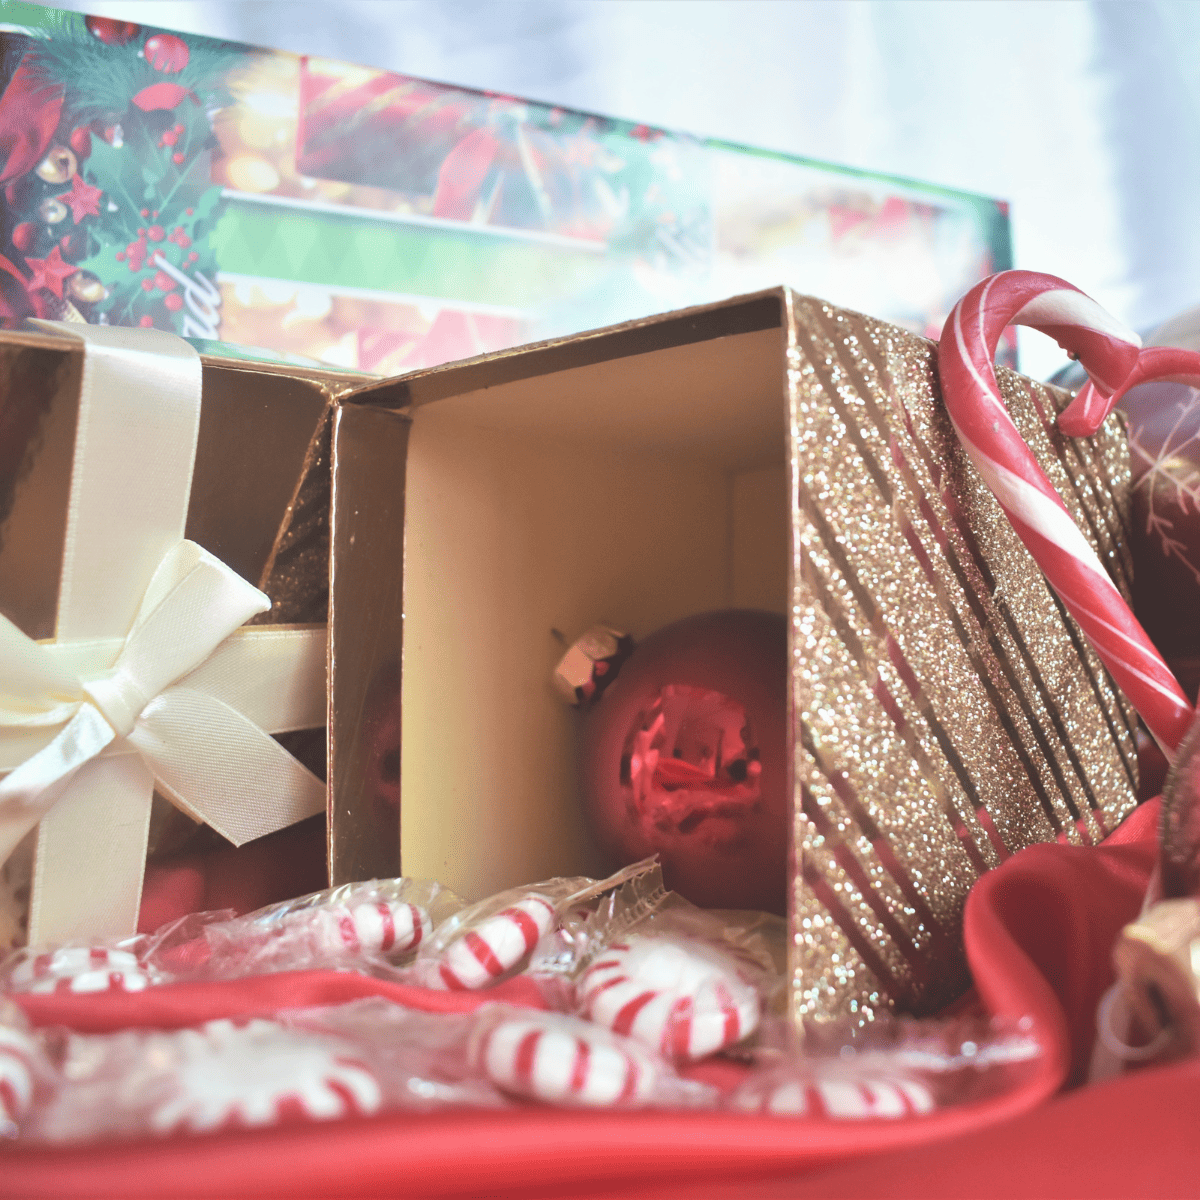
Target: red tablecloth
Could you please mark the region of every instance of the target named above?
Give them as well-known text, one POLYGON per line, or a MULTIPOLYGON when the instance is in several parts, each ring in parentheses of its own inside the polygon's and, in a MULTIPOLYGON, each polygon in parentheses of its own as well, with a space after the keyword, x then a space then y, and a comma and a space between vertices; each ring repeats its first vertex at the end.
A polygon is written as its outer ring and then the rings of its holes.
MULTIPOLYGON (((1112 980, 1109 951, 1119 927, 1136 915, 1155 858, 1155 801, 1135 813, 1102 847, 1034 846, 979 881, 964 914, 966 944, 980 999, 994 1014, 1032 1017, 1035 1034, 1047 1049, 1037 1071, 1019 1090, 994 1099, 903 1121, 823 1122, 704 1113, 583 1113, 543 1109, 388 1116, 250 1132, 50 1150, 14 1146, 0 1156, 0 1194, 18 1196, 317 1196, 730 1198, 836 1196, 1155 1197, 1200 1194, 1199 1066, 1195 1061, 1143 1071, 1097 1087, 1079 1088, 1089 1060, 1097 1001, 1112 980)), ((378 994, 426 1008, 474 1003, 469 997, 404 988, 356 976, 308 971, 221 984, 170 985, 138 996, 28 997, 23 1003, 34 1022, 100 1031, 138 1023, 170 1028, 220 1016, 248 1014, 378 994)), ((508 1000, 535 1002, 535 995, 518 980, 505 986, 508 1000)))

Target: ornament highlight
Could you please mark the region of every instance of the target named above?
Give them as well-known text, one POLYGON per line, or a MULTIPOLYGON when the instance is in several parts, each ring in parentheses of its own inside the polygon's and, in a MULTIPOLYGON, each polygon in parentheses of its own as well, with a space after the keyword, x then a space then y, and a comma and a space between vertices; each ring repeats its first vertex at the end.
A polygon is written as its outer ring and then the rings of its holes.
POLYGON ((44 158, 34 169, 34 173, 45 182, 52 184, 66 184, 77 172, 77 158, 72 150, 64 146, 57 145, 52 147, 44 158))
POLYGON ((46 223, 51 225, 60 223, 66 219, 69 211, 65 203, 60 199, 53 197, 47 197, 38 204, 37 213, 40 219, 46 223))

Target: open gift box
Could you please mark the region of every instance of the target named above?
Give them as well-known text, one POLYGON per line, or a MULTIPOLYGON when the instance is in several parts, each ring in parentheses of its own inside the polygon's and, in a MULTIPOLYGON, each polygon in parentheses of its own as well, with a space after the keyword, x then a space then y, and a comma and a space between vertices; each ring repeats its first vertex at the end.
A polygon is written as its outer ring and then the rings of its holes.
MULTIPOLYGON (((185 758, 166 785, 159 771, 139 782, 140 755, 116 753, 122 738, 67 777, 67 788, 7 864, 9 938, 19 937, 28 889, 21 877, 23 851, 33 858, 32 942, 120 936, 136 927, 146 851, 181 850, 197 826, 164 802, 152 810, 149 784, 238 844, 328 809, 328 867, 335 882, 397 873, 396 814, 386 763, 397 734, 400 584, 375 571, 356 576, 359 551, 369 556, 403 509, 393 463, 402 456, 408 422, 395 414, 356 402, 357 377, 292 366, 265 367, 197 355, 185 343, 159 334, 49 325, 41 331, 0 334, 0 612, 16 626, 8 631, 13 654, 56 655, 85 679, 84 693, 110 723, 121 702, 110 683, 117 650, 153 624, 147 602, 168 559, 208 554, 226 565, 225 585, 262 588, 249 612, 270 605, 182 681, 189 706, 151 737, 178 744, 185 758), (330 574, 338 574, 357 609, 353 620, 330 603, 330 574), (211 795, 199 802, 180 779, 212 775, 211 795), (285 754, 257 728, 245 734, 247 720, 280 737, 285 754), (76 785, 89 771, 102 781, 86 794, 76 785), (255 760, 281 781, 255 779, 255 760), (264 758, 239 760, 250 743, 264 758), (208 694, 207 708, 194 707, 199 691, 208 694), (328 709, 340 714, 325 732, 328 709)), ((18 694, 15 660, 10 660, 2 769, 14 780, 49 736, 22 718, 50 702, 18 694)), ((166 657, 199 618, 187 612, 162 640, 166 657)))
MULTIPOLYGON (((967 986, 959 929, 966 892, 981 874, 1030 842, 1096 843, 1135 805, 1134 716, 962 454, 940 403, 932 344, 894 327, 780 289, 411 375, 359 393, 364 401, 403 406, 410 419, 404 511, 404 645, 400 771, 402 871, 439 880, 470 899, 551 875, 605 874, 579 800, 575 721, 550 685, 561 642, 599 619, 639 637, 688 614, 733 607, 765 609, 788 615, 790 672, 786 764, 792 809, 778 829, 780 847, 789 845, 792 999, 797 1017, 871 1013, 890 999, 915 1012, 938 1010, 967 986)), ((1004 396, 1022 432, 1118 584, 1128 589, 1128 465, 1123 433, 1114 419, 1088 442, 1068 442, 1052 424, 1067 396, 1002 371, 1004 396)))
MULTIPOLYGON (((400 781, 402 870, 439 878, 470 898, 547 875, 602 871, 577 804, 572 721, 548 682, 559 648, 551 629, 579 630, 600 615, 639 634, 684 614, 737 603, 786 612, 791 641, 789 784, 796 799, 791 899, 793 1008, 799 1017, 865 1010, 888 995, 928 1012, 963 990, 967 960, 957 941, 964 896, 978 874, 1028 842, 1043 841, 1044 877, 1020 876, 1020 860, 985 878, 967 925, 967 951, 982 997, 993 1014, 1030 1017, 1047 1057, 1020 1094, 920 1122, 810 1130, 776 1119, 690 1114, 462 1113, 343 1122, 318 1136, 304 1128, 161 1141, 147 1170, 147 1143, 14 1154, 12 1180, 44 1192, 94 1185, 131 1195, 189 1186, 194 1193, 378 1189, 404 1161, 414 1194, 618 1186, 652 1195, 687 1177, 728 1185, 957 1132, 1013 1115, 1049 1096, 1078 1061, 1106 968, 1095 953, 1064 981, 1055 966, 1098 921, 1099 907, 1059 888, 1062 922, 1049 930, 1042 904, 1061 861, 1098 863, 1106 931, 1130 917, 1153 851, 1092 848, 1133 806, 1132 718, 962 459, 938 403, 930 345, 893 328, 781 290, 365 387, 352 400, 398 429, 382 491, 334 503, 333 607, 359 614, 333 632, 348 648, 399 629, 400 608, 355 608, 356 587, 377 587, 404 599, 400 781), (380 517, 380 540, 338 539, 339 519, 403 485, 403 503, 380 517), (1012 878, 1028 885, 1014 908, 1012 878)), ((145 996, 29 998, 34 1023, 94 1029, 177 1025, 388 991, 379 982, 338 975, 247 980, 212 986, 168 985, 145 996)), ((1117 580, 1125 581, 1123 437, 1112 425, 1082 447, 1057 439, 1050 421, 1064 397, 1009 374, 1001 382, 1018 423, 1117 580)), ((334 481, 348 446, 334 439, 334 481)))

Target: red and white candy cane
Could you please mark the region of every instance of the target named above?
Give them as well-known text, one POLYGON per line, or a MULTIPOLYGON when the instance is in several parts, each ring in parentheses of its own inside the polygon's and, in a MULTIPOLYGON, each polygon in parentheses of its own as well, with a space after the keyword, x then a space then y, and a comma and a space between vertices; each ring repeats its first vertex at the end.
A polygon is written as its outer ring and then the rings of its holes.
POLYGON ((488 986, 532 952, 539 939, 551 929, 555 920, 555 905, 540 893, 530 893, 515 904, 488 917, 446 946, 437 965, 436 981, 451 990, 472 990, 488 986))
MULTIPOLYGON (((320 941, 331 951, 370 954, 397 955, 416 948, 430 932, 432 922, 424 909, 411 903, 379 901, 314 909, 312 919, 320 941)), ((307 917, 305 910, 301 910, 290 919, 307 917)))
POLYGON ((636 1040, 674 1061, 691 1062, 735 1044, 758 1028, 761 1006, 757 989, 741 977, 734 962, 719 950, 691 940, 656 936, 630 938, 628 942, 611 944, 584 973, 579 988, 581 1007, 589 1019, 636 1040))
POLYGON ((503 1091, 544 1102, 594 1106, 623 1106, 645 1103, 653 1090, 660 1072, 652 1057, 636 1045, 579 1019, 557 1013, 531 1013, 488 1022, 472 1042, 470 1061, 503 1091))
POLYGON ((1082 364, 1090 380, 1059 417, 1059 428, 1070 437, 1092 435, 1129 388, 1151 379, 1171 379, 1200 386, 1200 353, 1163 348, 1141 349, 1140 340, 1077 288, 1052 275, 1010 270, 992 276, 968 292, 948 316, 939 344, 938 359, 943 398, 964 448, 1033 557, 1167 756, 1172 757, 1191 721, 1193 711, 1177 681, 1123 599, 1010 418, 998 388, 993 361, 1000 334, 1010 324, 1026 325, 1047 333, 1082 364))

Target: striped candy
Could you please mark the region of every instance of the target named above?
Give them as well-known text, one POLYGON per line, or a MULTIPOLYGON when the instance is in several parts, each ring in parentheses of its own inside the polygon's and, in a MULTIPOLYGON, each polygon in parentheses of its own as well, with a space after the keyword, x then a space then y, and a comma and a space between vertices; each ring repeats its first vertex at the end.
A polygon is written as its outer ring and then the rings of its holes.
POLYGON ((584 1021, 561 1014, 533 1013, 504 1019, 487 1026, 471 1047, 471 1061, 499 1088, 511 1094, 552 1103, 600 1106, 639 1105, 647 1100, 659 1076, 653 1059, 632 1043, 623 1043, 584 1021))
POLYGON ((349 1043, 281 1027, 272 1021, 256 1019, 241 1027, 221 1018, 196 1029, 148 1036, 146 1060, 163 1072, 163 1088, 170 1094, 149 1113, 150 1128, 162 1134, 180 1130, 206 1132, 229 1126, 255 1127, 275 1124, 293 1115, 312 1120, 331 1120, 351 1114, 374 1114, 384 1100, 379 1082, 365 1063, 350 1055, 349 1043))
POLYGON ((488 986, 532 952, 539 939, 552 928, 555 920, 555 907, 550 900, 538 893, 530 893, 517 903, 485 919, 452 942, 443 952, 437 965, 435 981, 451 990, 472 990, 488 986))
POLYGON ((784 1080, 765 1087, 755 1084, 743 1086, 733 1097, 733 1106, 743 1111, 783 1116, 825 1117, 831 1119, 895 1119, 928 1114, 936 1107, 932 1093, 926 1085, 915 1080, 901 1077, 864 1077, 857 1079, 807 1079, 784 1080))
POLYGON ((614 943, 584 972, 579 988, 580 1004, 587 1018, 629 1037, 676 1061, 693 1061, 737 1043, 757 1028, 761 1007, 757 989, 741 977, 734 962, 717 948, 687 939, 656 936, 632 938, 626 943, 614 943))
POLYGON ((8 982, 10 990, 37 993, 65 992, 86 993, 109 991, 133 992, 143 990, 155 980, 133 953, 116 949, 76 947, 64 948, 26 958, 13 970, 8 982))
POLYGON ((428 914, 422 907, 406 902, 380 901, 305 910, 291 916, 294 921, 311 911, 319 941, 330 951, 372 955, 397 955, 416 948, 430 934, 431 922, 428 914))
POLYGON ((33 1094, 33 1061, 38 1057, 34 1044, 26 1034, 9 1026, 0 1025, 0 1135, 11 1136, 30 1108, 33 1094))
POLYGON ((1126 604, 1006 412, 992 363, 999 338, 1007 324, 1024 324, 1044 331, 1081 361, 1090 380, 1059 418, 1060 429, 1070 436, 1090 436, 1129 388, 1156 377, 1200 384, 1200 354, 1170 349, 1141 349, 1140 340, 1079 290, 1054 276, 1014 270, 994 275, 971 290, 954 308, 943 329, 937 353, 943 398, 964 448, 1037 563, 1106 666, 1170 758, 1191 722, 1192 710, 1179 685, 1126 604))

